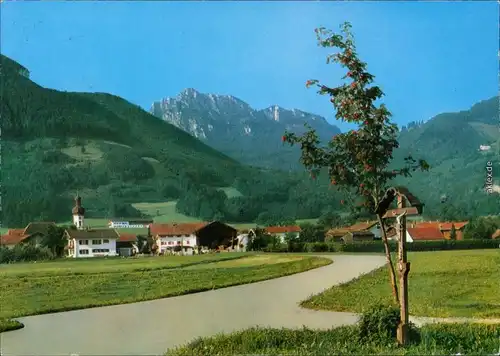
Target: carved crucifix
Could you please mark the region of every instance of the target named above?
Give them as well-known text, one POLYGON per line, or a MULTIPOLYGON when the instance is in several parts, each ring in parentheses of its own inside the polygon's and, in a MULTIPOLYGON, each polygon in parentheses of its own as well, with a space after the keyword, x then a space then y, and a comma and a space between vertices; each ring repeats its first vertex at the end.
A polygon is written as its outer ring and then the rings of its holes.
POLYGON ((398 261, 399 283, 400 321, 397 332, 397 337, 399 345, 404 345, 408 343, 409 336, 408 275, 410 271, 410 264, 407 259, 407 250, 406 246, 407 240, 406 221, 406 217, 410 215, 421 215, 423 208, 423 204, 404 187, 395 187, 388 189, 386 195, 387 198, 382 201, 378 208, 377 212, 385 218, 396 218, 398 237, 398 261), (388 209, 395 198, 397 198, 397 209, 388 209), (407 201, 411 204, 408 208, 406 205, 407 201))

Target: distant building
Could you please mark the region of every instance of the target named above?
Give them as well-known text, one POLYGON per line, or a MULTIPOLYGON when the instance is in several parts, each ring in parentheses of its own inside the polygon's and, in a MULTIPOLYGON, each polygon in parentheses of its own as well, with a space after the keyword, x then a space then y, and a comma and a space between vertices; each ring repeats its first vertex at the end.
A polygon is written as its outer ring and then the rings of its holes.
POLYGON ((462 240, 463 236, 464 230, 468 223, 468 221, 444 222, 435 221, 437 222, 414 222, 407 224, 407 227, 414 228, 426 228, 431 227, 439 230, 445 239, 451 239, 451 234, 452 226, 455 226, 456 238, 458 240, 462 240))
POLYGON ((137 236, 136 234, 128 233, 123 233, 119 232, 119 238, 116 243, 116 248, 118 255, 127 257, 132 256, 139 253, 139 248, 137 236))
POLYGON ((66 256, 74 258, 102 257, 109 256, 117 256, 117 241, 121 238, 115 229, 90 229, 85 227, 85 219, 84 221, 85 209, 82 205, 82 200, 78 193, 75 199, 75 205, 72 210, 73 222, 77 229, 67 229, 64 234, 68 242, 66 249, 66 256))
POLYGON ((301 237, 300 236, 301 229, 299 226, 293 225, 289 225, 291 226, 270 226, 265 228, 264 231, 269 234, 279 238, 282 243, 286 242, 285 241, 285 236, 288 234, 292 234, 297 238, 301 237))
POLYGON ((445 240, 444 236, 438 228, 430 226, 431 227, 417 227, 413 228, 411 227, 407 228, 406 239, 407 242, 421 241, 440 240, 445 240))
POLYGON ((479 150, 482 151, 489 151, 491 148, 491 146, 489 145, 480 145, 479 150))
POLYGON ((77 194, 75 198, 75 205, 72 210, 73 219, 73 223, 76 227, 78 229, 83 229, 84 225, 84 219, 85 209, 82 207, 81 198, 77 192, 77 194))
POLYGON ((48 232, 50 226, 56 226, 55 222, 32 222, 27 225, 24 229, 9 229, 7 233, 1 236, 0 237, 0 245, 4 247, 11 248, 18 244, 23 243, 34 243, 36 246, 40 243, 44 236, 46 236, 48 232))
POLYGON ((65 235, 68 240, 67 251, 67 257, 80 258, 94 257, 117 256, 117 242, 120 238, 120 237, 116 230, 104 228, 102 229, 85 229, 75 230, 69 229, 65 231, 65 235))
POLYGON ((237 230, 231 226, 218 221, 211 222, 183 223, 161 224, 151 224, 149 228, 154 250, 161 254, 166 253, 179 253, 191 255, 198 252, 198 250, 226 248, 230 246, 235 247, 238 243, 237 230), (180 251, 175 251, 179 249, 180 247, 180 251))

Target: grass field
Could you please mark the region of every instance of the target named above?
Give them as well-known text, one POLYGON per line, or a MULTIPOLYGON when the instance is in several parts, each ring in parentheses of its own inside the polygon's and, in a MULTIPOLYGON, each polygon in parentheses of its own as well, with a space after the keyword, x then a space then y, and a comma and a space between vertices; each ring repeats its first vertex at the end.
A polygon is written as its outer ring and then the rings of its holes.
POLYGON ((187 345, 167 351, 166 356, 187 356, 196 355, 200 356, 261 355, 315 356, 332 355, 468 355, 498 355, 499 349, 500 326, 475 324, 436 324, 426 325, 418 329, 419 338, 406 347, 398 347, 392 338, 369 340, 360 338, 360 326, 345 326, 330 330, 290 329, 274 329, 254 328, 225 335, 218 335, 214 337, 194 340, 187 345))
POLYGON ((18 263, 6 265, 7 264, 0 265, 0 278, 35 276, 37 277, 57 275, 70 275, 87 274, 110 273, 133 272, 141 272, 165 269, 178 268, 206 263, 230 260, 237 260, 246 257, 251 260, 249 253, 224 253, 222 254, 209 254, 189 256, 176 256, 160 257, 122 258, 62 259, 54 261, 45 261, 33 263, 18 263))
MULTIPOLYGON (((500 269, 500 250, 467 250, 465 251, 450 251, 409 253, 408 258, 411 263, 411 271, 409 275, 409 310, 411 315, 434 317, 463 317, 500 318, 500 285, 499 281, 500 269)), ((306 308, 339 311, 362 312, 365 308, 377 303, 388 304, 392 303, 392 298, 387 269, 384 267, 345 284, 331 288, 301 303, 306 308)))
POLYGON ((298 256, 270 255, 260 259, 256 254, 235 254, 234 253, 195 256, 165 257, 155 257, 132 259, 108 259, 80 261, 68 261, 6 265, 1 266, 0 292, 0 319, 62 311, 156 299, 264 280, 292 274, 329 264, 331 260, 323 258, 298 256), (219 260, 233 258, 232 263, 219 260), (208 268, 192 268, 197 264, 208 268))

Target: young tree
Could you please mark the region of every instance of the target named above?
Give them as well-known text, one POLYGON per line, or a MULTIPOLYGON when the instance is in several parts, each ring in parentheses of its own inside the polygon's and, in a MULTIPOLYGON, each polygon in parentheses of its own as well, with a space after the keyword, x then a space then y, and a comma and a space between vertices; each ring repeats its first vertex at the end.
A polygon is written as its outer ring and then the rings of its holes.
POLYGON ((317 224, 326 228, 330 228, 338 226, 340 223, 341 219, 340 215, 336 213, 331 211, 327 211, 321 215, 317 222, 317 224))
POLYGON ((292 253, 292 249, 293 243, 298 241, 298 237, 296 233, 292 233, 288 232, 290 233, 286 233, 284 237, 284 242, 285 242, 287 246, 287 250, 292 253))
MULTIPOLYGON (((341 34, 337 34, 323 28, 315 29, 320 47, 336 48, 336 52, 327 57, 327 63, 335 62, 347 69, 347 74, 342 78, 351 82, 332 88, 322 84, 317 80, 307 80, 306 87, 317 86, 319 95, 328 95, 336 111, 336 119, 357 124, 360 128, 334 136, 326 146, 321 146, 316 132, 309 127, 309 131, 300 136, 286 131, 281 140, 292 145, 299 144, 301 148, 301 162, 310 173, 313 179, 326 168, 332 184, 345 192, 350 199, 348 203, 375 213, 375 209, 384 195, 390 181, 398 175, 406 177, 411 176, 411 172, 419 169, 428 171, 429 165, 424 161, 406 157, 404 167, 397 169, 389 169, 393 156, 393 152, 398 146, 397 136, 399 132, 397 125, 390 120, 391 115, 384 104, 375 104, 384 94, 378 86, 372 84, 375 77, 367 71, 366 64, 358 58, 350 24, 346 22, 341 27, 341 34)), ((381 227, 394 299, 399 301, 395 274, 382 217, 378 215, 378 220, 381 227)))
POLYGON ((44 236, 41 242, 41 245, 50 249, 54 255, 60 257, 63 253, 65 247, 67 243, 64 232, 65 232, 65 228, 63 227, 50 225, 48 228, 47 234, 44 236))

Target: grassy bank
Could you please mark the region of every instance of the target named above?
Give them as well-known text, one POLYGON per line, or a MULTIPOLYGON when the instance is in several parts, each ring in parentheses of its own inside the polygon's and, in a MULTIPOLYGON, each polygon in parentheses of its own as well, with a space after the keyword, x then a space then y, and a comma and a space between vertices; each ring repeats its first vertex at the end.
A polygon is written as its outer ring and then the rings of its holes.
POLYGON ((16 320, 13 320, 4 318, 0 318, 0 333, 8 331, 11 331, 20 329, 24 327, 24 324, 16 320))
MULTIPOLYGON (((500 290, 498 279, 500 272, 500 250, 471 250, 467 251, 450 251, 409 253, 408 258, 411 263, 411 271, 409 277, 409 292, 410 314, 416 316, 439 317, 462 317, 495 318, 500 317, 500 303, 498 297, 500 290)), ((301 303, 302 307, 321 310, 363 312, 366 307, 375 304, 388 304, 392 303, 392 298, 387 269, 384 267, 345 284, 333 287, 301 303)))
POLYGON ((267 329, 255 328, 226 335, 220 335, 210 338, 196 340, 183 347, 167 351, 166 355, 171 356, 251 355, 294 355, 298 356, 311 355, 357 354, 362 355, 446 355, 462 354, 491 355, 499 352, 500 326, 475 324, 435 324, 422 326, 418 331, 419 337, 412 344, 406 347, 398 347, 393 340, 385 339, 372 340, 360 339, 360 326, 347 326, 325 331, 302 329, 297 330, 285 329, 267 329))
POLYGON ((0 282, 0 289, 4 292, 0 293, 0 318, 8 318, 108 305, 121 304, 155 299, 248 283, 289 275, 329 264, 332 260, 316 257, 290 256, 281 254, 261 256, 257 255, 245 256, 230 264, 226 261, 204 261, 205 256, 193 256, 189 268, 179 266, 179 262, 169 264, 174 257, 159 257, 154 259, 160 265, 164 263, 163 268, 135 269, 128 267, 129 259, 116 259, 104 262, 94 261, 100 265, 101 271, 88 267, 92 261, 85 262, 73 268, 71 273, 64 269, 64 263, 61 262, 61 270, 47 263, 50 268, 38 270, 39 264, 30 264, 33 273, 26 273, 26 267, 10 266, 3 266, 0 282), (195 258, 200 258, 199 268, 193 268, 195 258))

